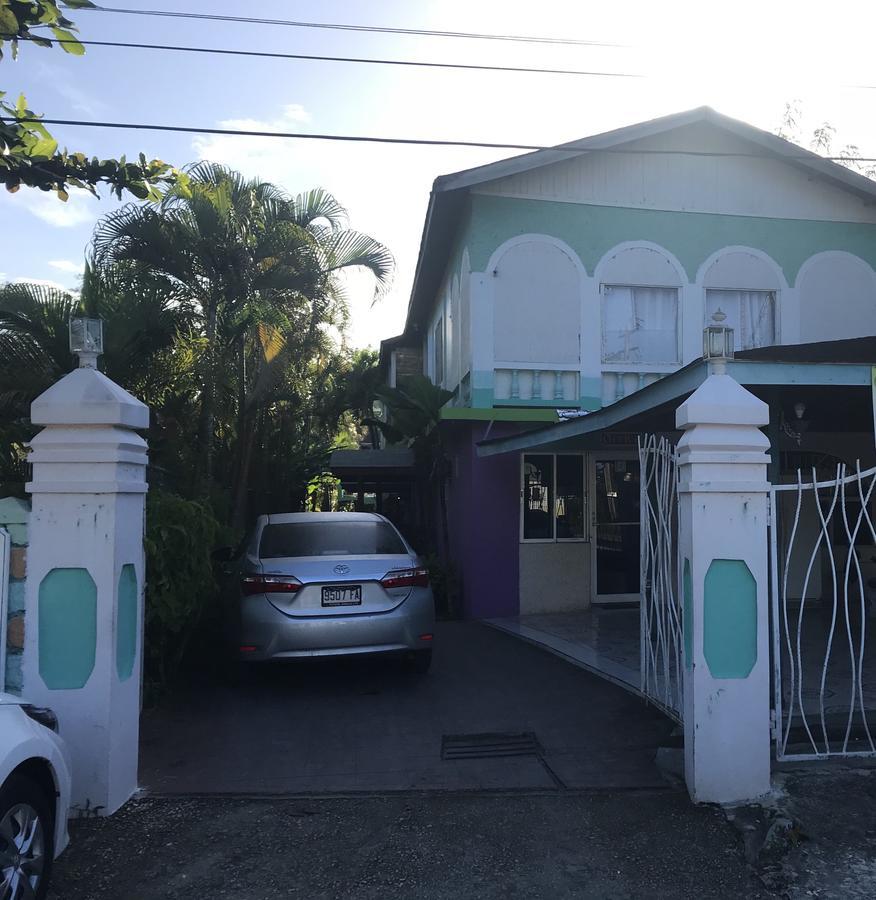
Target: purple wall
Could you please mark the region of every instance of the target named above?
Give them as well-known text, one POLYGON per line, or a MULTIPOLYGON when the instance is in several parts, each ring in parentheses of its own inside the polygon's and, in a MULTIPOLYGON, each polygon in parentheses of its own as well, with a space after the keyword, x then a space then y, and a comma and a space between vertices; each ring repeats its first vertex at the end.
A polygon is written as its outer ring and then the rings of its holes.
MULTIPOLYGON (((453 463, 452 476, 448 484, 448 507, 452 561, 461 581, 463 614, 468 618, 486 618, 519 614, 519 454, 514 453, 497 457, 477 458, 476 442, 483 439, 488 422, 447 422, 446 446, 453 463)), ((519 427, 512 423, 495 423, 489 434, 491 438, 518 433, 519 427)))

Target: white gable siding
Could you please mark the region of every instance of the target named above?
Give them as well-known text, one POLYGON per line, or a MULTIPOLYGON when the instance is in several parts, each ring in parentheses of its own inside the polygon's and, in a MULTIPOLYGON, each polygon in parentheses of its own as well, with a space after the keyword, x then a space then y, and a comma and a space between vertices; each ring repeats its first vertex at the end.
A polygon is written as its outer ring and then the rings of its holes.
MULTIPOLYGON (((764 217, 870 223, 876 223, 876 207, 866 205, 862 200, 784 161, 746 156, 698 156, 598 152, 480 185, 475 193, 598 205, 764 217)), ((765 153, 754 146, 704 123, 624 145, 623 150, 692 150, 703 153, 765 153)))

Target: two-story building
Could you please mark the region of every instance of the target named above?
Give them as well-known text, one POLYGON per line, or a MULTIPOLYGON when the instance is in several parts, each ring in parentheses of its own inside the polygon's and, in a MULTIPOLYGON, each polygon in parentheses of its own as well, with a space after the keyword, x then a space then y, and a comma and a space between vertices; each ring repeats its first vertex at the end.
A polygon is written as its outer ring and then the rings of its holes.
POLYGON ((876 335, 876 183, 775 136, 704 107, 435 179, 430 199, 404 333, 384 344, 391 381, 395 354, 416 348, 432 381, 454 392, 442 421, 450 461, 448 479, 451 556, 461 582, 465 614, 478 618, 586 608, 590 604, 639 599, 639 475, 635 433, 597 432, 575 452, 528 451, 481 456, 477 444, 557 421, 559 409, 582 414, 603 410, 701 357, 703 327, 719 323, 734 327, 736 351, 876 335))

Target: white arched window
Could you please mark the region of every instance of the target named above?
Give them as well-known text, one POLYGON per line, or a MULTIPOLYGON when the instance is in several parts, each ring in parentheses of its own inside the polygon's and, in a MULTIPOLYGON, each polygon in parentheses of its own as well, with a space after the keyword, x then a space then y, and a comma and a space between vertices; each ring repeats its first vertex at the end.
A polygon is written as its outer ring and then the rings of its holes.
POLYGON ((776 309, 776 292, 771 290, 748 290, 706 289, 706 325, 721 324, 734 328, 734 349, 743 350, 774 345, 776 341, 775 313, 776 309))
POLYGON ((777 299, 781 283, 777 266, 762 254, 746 248, 727 248, 707 264, 703 276, 703 283, 705 290, 704 325, 720 324, 733 328, 735 350, 744 350, 778 344, 777 299))
POLYGON ((614 364, 666 364, 679 362, 678 331, 678 292, 677 288, 649 287, 625 285, 604 285, 602 293, 602 362, 614 364))
POLYGON ((581 291, 579 269, 567 252, 549 241, 534 237, 530 240, 518 242, 505 251, 492 272, 495 283, 494 334, 494 358, 497 363, 539 363, 577 367, 580 357, 581 291))
POLYGON ((680 362, 679 333, 679 288, 681 281, 679 271, 662 248, 638 244, 621 246, 607 255, 599 265, 597 274, 601 284, 602 362, 609 365, 672 365, 680 362))

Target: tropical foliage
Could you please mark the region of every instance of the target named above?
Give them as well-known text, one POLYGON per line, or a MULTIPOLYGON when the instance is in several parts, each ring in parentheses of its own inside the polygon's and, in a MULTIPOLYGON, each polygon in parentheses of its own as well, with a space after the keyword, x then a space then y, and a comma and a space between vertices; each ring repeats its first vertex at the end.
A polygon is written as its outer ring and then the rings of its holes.
MULTIPOLYGON (((6 93, 0 90, 0 182, 11 192, 17 191, 22 185, 55 192, 60 200, 67 201, 69 188, 86 189, 95 194, 98 185, 106 183, 119 198, 126 191, 141 199, 158 199, 160 188, 173 184, 184 190, 185 176, 160 159, 149 160, 141 153, 135 161, 91 158, 84 153, 60 149, 57 141, 40 121, 40 116, 28 108, 26 98, 21 94, 14 104, 6 100, 6 93)), ((11 46, 13 61, 17 58, 22 41, 41 47, 51 48, 56 44, 69 54, 79 56, 85 54, 85 47, 75 38, 76 26, 62 13, 62 8, 73 9, 93 8, 95 4, 89 0, 70 0, 60 3, 55 0, 0 0, 0 62, 7 43, 11 46)))
POLYGON ((106 348, 100 364, 109 376, 149 404, 153 414, 150 435, 151 481, 185 496, 209 499, 221 522, 239 531, 253 512, 304 505, 309 479, 323 471, 332 447, 356 444, 353 414, 369 407, 374 378, 375 354, 350 350, 344 336, 349 313, 342 272, 360 268, 372 274, 377 298, 390 282, 394 264, 389 250, 371 238, 348 228, 345 211, 329 193, 318 189, 292 198, 274 186, 207 163, 190 169, 190 191, 170 190, 157 204, 123 206, 98 223, 79 296, 33 284, 10 284, 0 290, 0 440, 13 448, 10 460, 0 461, 4 482, 23 480, 23 441, 29 437, 28 411, 31 400, 73 365, 67 345, 68 320, 74 310, 103 318, 106 348))

